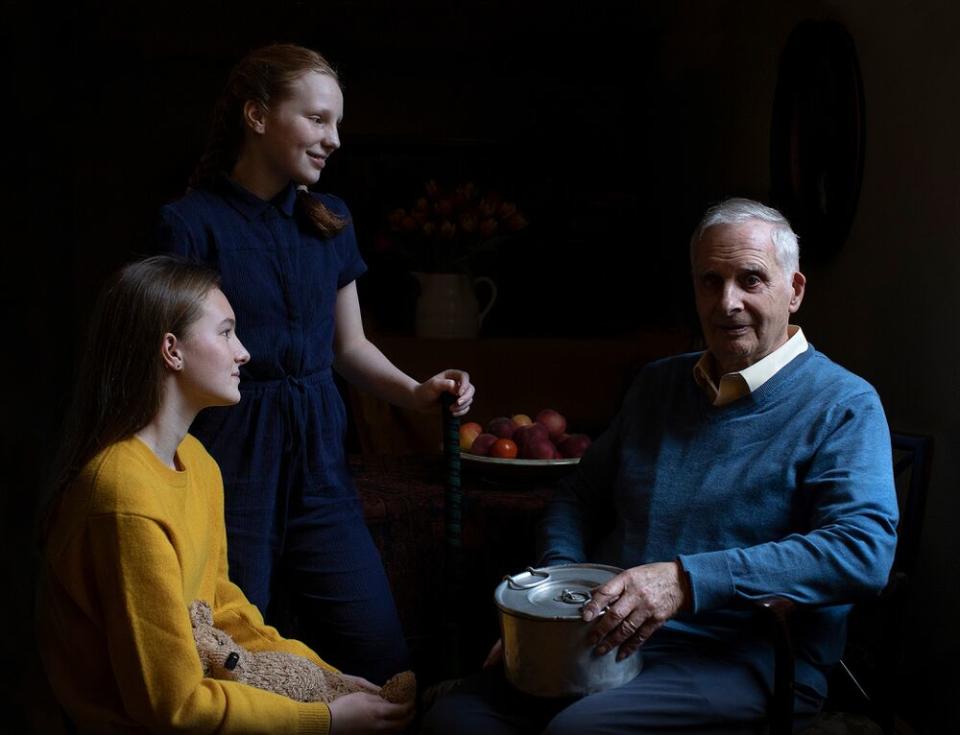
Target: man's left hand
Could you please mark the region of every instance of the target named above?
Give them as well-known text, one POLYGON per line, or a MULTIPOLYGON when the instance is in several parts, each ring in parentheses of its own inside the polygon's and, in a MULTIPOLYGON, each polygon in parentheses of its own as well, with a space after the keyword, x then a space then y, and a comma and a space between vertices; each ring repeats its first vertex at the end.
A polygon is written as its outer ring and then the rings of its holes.
POLYGON ((601 656, 618 646, 617 661, 632 655, 662 625, 688 604, 689 588, 685 572, 677 561, 640 565, 626 570, 595 590, 590 601, 583 607, 582 616, 587 623, 606 610, 596 623, 590 643, 596 646, 596 653, 601 656))

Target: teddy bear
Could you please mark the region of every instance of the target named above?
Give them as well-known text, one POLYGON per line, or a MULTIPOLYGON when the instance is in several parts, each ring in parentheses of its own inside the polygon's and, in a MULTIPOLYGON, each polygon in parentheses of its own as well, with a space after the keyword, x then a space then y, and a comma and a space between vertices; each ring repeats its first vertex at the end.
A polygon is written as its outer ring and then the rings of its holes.
MULTIPOLYGON (((194 600, 189 609, 194 638, 205 676, 217 679, 232 680, 277 693, 302 702, 330 702, 339 697, 359 691, 367 691, 341 674, 322 668, 306 658, 291 653, 271 651, 251 652, 240 646, 224 631, 214 626, 210 605, 202 600, 194 600)), ((393 703, 411 702, 416 697, 416 680, 412 671, 404 671, 390 678, 379 691, 380 696, 393 703)))

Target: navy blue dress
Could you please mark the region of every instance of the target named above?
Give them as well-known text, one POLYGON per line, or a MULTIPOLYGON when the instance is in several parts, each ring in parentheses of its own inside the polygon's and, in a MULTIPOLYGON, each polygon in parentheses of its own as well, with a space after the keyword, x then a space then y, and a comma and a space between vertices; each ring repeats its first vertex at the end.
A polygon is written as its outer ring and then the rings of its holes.
MULTIPOLYGON (((230 577, 269 618, 275 618, 277 599, 290 606, 298 624, 293 633, 339 669, 378 682, 409 666, 408 654, 382 562, 369 534, 344 456, 345 407, 332 375, 336 293, 366 271, 351 224, 332 238, 323 238, 296 204, 296 190, 292 184, 271 201, 264 201, 224 177, 206 188, 195 190, 161 209, 158 235, 161 249, 205 262, 220 272, 223 289, 237 315, 238 335, 252 356, 241 369, 241 401, 233 407, 205 409, 190 428, 219 463, 224 479, 230 577)), ((349 212, 340 198, 314 194, 333 212, 349 220, 349 212)))

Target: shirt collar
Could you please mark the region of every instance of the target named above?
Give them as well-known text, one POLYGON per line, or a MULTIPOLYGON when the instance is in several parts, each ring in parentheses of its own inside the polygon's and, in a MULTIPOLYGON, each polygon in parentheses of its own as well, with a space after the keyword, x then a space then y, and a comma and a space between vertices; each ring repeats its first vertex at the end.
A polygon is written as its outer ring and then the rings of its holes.
POLYGON ((725 374, 721 378, 719 384, 714 383, 712 376, 714 360, 709 351, 705 351, 694 367, 694 379, 705 393, 712 404, 716 406, 725 405, 757 390, 793 359, 806 351, 808 344, 799 326, 788 325, 788 340, 780 347, 762 359, 742 370, 725 374))
POLYGON ((292 182, 284 189, 269 201, 261 199, 251 192, 225 175, 219 178, 218 188, 232 206, 245 217, 249 220, 259 218, 269 208, 273 206, 287 217, 292 217, 296 200, 297 188, 292 182))

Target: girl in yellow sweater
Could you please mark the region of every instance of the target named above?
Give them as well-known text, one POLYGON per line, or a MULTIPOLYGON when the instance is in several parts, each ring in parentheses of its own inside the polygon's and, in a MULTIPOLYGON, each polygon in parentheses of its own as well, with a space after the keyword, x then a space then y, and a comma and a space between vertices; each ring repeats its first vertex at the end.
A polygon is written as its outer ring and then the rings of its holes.
POLYGON ((45 519, 43 572, 39 590, 37 620, 42 659, 56 695, 80 732, 111 733, 164 732, 203 733, 341 733, 400 732, 412 720, 412 705, 391 704, 376 695, 377 687, 359 679, 369 691, 344 696, 331 704, 303 703, 238 683, 204 678, 191 630, 188 607, 195 598, 209 602, 216 624, 249 650, 287 651, 331 668, 303 643, 281 637, 228 578, 222 483, 218 466, 187 429, 201 408, 238 403, 239 367, 250 358, 236 334, 234 313, 219 287, 218 275, 205 267, 162 255, 127 266, 101 295, 84 356, 57 475, 58 492, 45 519))

